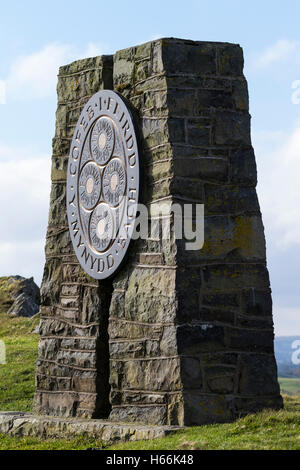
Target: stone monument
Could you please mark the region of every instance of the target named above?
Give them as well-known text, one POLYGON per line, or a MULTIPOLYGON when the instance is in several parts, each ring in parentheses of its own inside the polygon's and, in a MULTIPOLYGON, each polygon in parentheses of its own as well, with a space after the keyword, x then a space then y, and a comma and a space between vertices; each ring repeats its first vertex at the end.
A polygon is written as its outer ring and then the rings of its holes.
MULTIPOLYGON (((243 72, 243 53, 238 44, 203 42, 167 38, 119 51, 114 55, 81 60, 60 68, 58 78, 58 102, 52 162, 52 184, 46 246, 46 260, 41 291, 41 315, 39 352, 36 371, 35 411, 40 414, 66 417, 105 418, 116 421, 150 424, 188 425, 227 421, 264 408, 282 408, 273 344, 272 300, 266 260, 264 231, 256 190, 256 162, 251 142, 247 84, 243 72), (187 251, 185 240, 150 235, 130 242, 132 232, 112 242, 120 194, 125 197, 125 205, 138 200, 149 208, 149 218, 156 223, 173 214, 159 214, 159 204, 204 204, 205 219, 205 240, 202 248, 187 251), (132 167, 130 157, 134 153, 139 156, 132 167)), ((120 208, 120 220, 125 215, 131 212, 120 208)))

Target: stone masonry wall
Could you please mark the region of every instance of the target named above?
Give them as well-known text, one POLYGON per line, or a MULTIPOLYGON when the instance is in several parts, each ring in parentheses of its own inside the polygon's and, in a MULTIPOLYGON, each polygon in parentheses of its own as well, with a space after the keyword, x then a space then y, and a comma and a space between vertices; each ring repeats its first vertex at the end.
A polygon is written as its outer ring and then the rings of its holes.
POLYGON ((35 410, 40 413, 64 416, 100 417, 109 414, 108 391, 108 373, 107 314, 111 293, 110 286, 102 285, 100 290, 99 284, 84 273, 79 264, 74 253, 69 233, 66 210, 66 175, 68 156, 72 135, 83 106, 98 89, 112 88, 112 56, 102 56, 97 58, 82 60, 60 68, 58 78, 58 104, 56 116, 56 129, 53 141, 50 206, 45 252, 46 260, 41 290, 41 315, 39 352, 36 370, 35 410))
POLYGON ((37 368, 37 389, 35 403, 40 413, 70 416, 109 416, 111 420, 132 421, 153 424, 173 424, 188 425, 230 420, 242 414, 268 407, 281 407, 273 345, 272 301, 266 262, 264 232, 256 191, 256 163, 251 143, 247 84, 243 74, 242 48, 235 44, 198 42, 173 39, 163 39, 117 52, 114 57, 104 57, 80 61, 60 69, 58 88, 59 101, 54 149, 49 224, 46 247, 46 263, 42 288, 42 305, 41 338, 37 368), (159 235, 134 242, 129 251, 126 264, 110 282, 98 283, 84 274, 76 261, 68 233, 64 198, 67 157, 72 130, 87 99, 100 88, 113 88, 129 100, 139 124, 142 148, 142 200, 151 210, 152 221, 163 222, 156 214, 158 203, 205 203, 205 245, 200 251, 186 251, 183 240, 165 240, 159 235))
POLYGON ((154 209, 156 202, 205 203, 205 245, 200 251, 185 251, 184 241, 148 240, 137 243, 135 259, 115 280, 109 318, 111 403, 113 419, 188 425, 216 421, 226 421, 241 414, 267 407, 281 407, 273 347, 272 303, 266 261, 264 232, 256 191, 256 163, 250 137, 250 122, 247 84, 243 74, 243 55, 239 45, 164 39, 118 52, 114 58, 114 88, 128 98, 137 110, 142 138, 144 166, 144 188, 143 201, 154 209))

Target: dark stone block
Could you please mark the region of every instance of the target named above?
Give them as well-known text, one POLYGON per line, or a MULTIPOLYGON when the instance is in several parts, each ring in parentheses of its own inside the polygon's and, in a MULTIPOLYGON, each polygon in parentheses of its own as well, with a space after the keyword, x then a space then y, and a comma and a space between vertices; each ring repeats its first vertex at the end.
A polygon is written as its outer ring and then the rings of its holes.
POLYGON ((269 356, 261 354, 250 354, 246 355, 244 354, 240 356, 239 371, 239 391, 242 395, 265 396, 279 395, 280 391, 277 379, 277 368, 274 356, 269 356))
POLYGON ((242 187, 234 187, 218 186, 209 184, 205 184, 205 214, 211 214, 216 213, 220 214, 225 213, 229 214, 250 213, 259 213, 260 209, 256 192, 254 188, 242 187))
POLYGON ((197 114, 196 109, 197 108, 196 103, 197 103, 196 98, 196 90, 189 90, 185 89, 181 90, 176 88, 177 89, 169 89, 167 96, 167 102, 169 113, 174 116, 178 116, 191 117, 197 114))
POLYGON ((259 412, 264 410, 269 409, 279 410, 283 408, 283 402, 282 398, 279 394, 268 397, 258 397, 260 396, 252 397, 236 397, 234 403, 234 413, 236 418, 250 414, 259 412))
POLYGON ((228 365, 232 366, 236 366, 238 361, 239 353, 237 352, 212 352, 210 353, 202 353, 201 356, 201 363, 205 366, 213 366, 211 365, 218 366, 228 366, 228 365))
POLYGON ((272 299, 270 290, 263 291, 253 288, 249 288, 251 289, 243 290, 242 295, 242 299, 243 311, 248 314, 254 316, 272 316, 272 299))
POLYGON ((238 75, 242 75, 244 62, 242 48, 237 44, 226 44, 217 46, 218 54, 218 70, 221 75, 231 75, 229 76, 238 75))
POLYGON ((199 89, 197 96, 197 104, 196 113, 201 113, 205 110, 209 110, 211 108, 220 108, 224 109, 235 110, 235 102, 232 96, 231 90, 221 90, 199 89))
POLYGON ((208 146, 210 143, 210 135, 211 129, 210 131, 209 121, 206 119, 201 118, 197 119, 192 119, 188 120, 187 125, 187 135, 188 143, 194 146, 208 146))
POLYGON ((214 44, 189 41, 178 40, 170 38, 171 39, 162 39, 162 56, 163 64, 167 74, 176 74, 184 72, 186 74, 196 74, 201 76, 216 73, 216 49, 214 44))
POLYGON ((201 321, 206 322, 215 322, 227 324, 234 325, 235 321, 235 313, 227 310, 223 310, 212 308, 211 309, 207 308, 201 307, 200 314, 199 316, 201 321))
POLYGON ((184 156, 180 157, 180 151, 178 151, 178 156, 173 162, 174 173, 180 177, 190 177, 213 182, 226 182, 228 178, 228 163, 225 159, 209 157, 205 157, 197 156, 194 158, 185 158, 184 156))
POLYGON ((196 389, 201 390, 203 383, 201 365, 200 366, 201 359, 196 357, 182 357, 180 361, 181 377, 182 383, 184 389, 196 389))
POLYGON ((187 197, 194 200, 198 201, 199 203, 203 203, 204 199, 204 185, 202 181, 196 178, 191 178, 173 177, 170 183, 170 193, 177 196, 181 196, 183 198, 187 197))
POLYGON ((241 327, 247 328, 266 329, 270 330, 273 329, 273 322, 271 317, 267 317, 255 318, 247 316, 241 315, 237 315, 236 322, 236 326, 241 327))
POLYGON ((196 355, 201 352, 217 351, 221 351, 225 349, 225 339, 224 328, 221 326, 216 326, 210 323, 190 323, 192 324, 179 325, 177 328, 177 344, 179 354, 191 354, 196 355))
POLYGON ((251 145, 250 132, 250 118, 249 114, 239 113, 227 111, 215 111, 215 124, 213 129, 214 141, 215 145, 221 145, 240 146, 251 145))
POLYGON ((184 120, 182 119, 177 119, 173 118, 175 119, 170 119, 168 120, 169 138, 172 143, 185 142, 185 133, 184 120))
POLYGON ((124 405, 124 406, 113 407, 109 417, 110 420, 118 422, 140 423, 144 424, 159 425, 167 425, 167 405, 148 406, 134 405, 128 406, 124 405))
POLYGON ((273 330, 256 330, 226 327, 226 346, 232 350, 237 350, 241 351, 248 352, 264 353, 273 354, 274 351, 273 346, 273 330))
POLYGON ((244 184, 251 185, 255 187, 257 183, 257 174, 255 158, 253 147, 249 149, 239 149, 232 154, 231 161, 231 182, 235 184, 244 184))
POLYGON ((206 390, 210 392, 220 394, 230 394, 234 393, 235 387, 235 368, 228 366, 221 365, 217 366, 204 367, 204 375, 206 390))
POLYGON ((178 271, 176 278, 176 287, 178 307, 178 318, 177 316, 179 322, 191 321, 193 319, 199 319, 199 298, 201 283, 201 274, 200 269, 185 269, 183 268, 178 271))
POLYGON ((256 289, 269 289, 269 276, 265 264, 252 264, 221 264, 209 266, 209 265, 203 268, 203 293, 207 293, 222 292, 226 290, 243 289, 247 286, 248 290, 252 286, 256 289))
POLYGON ((205 305, 214 307, 225 308, 238 307, 239 305, 239 295, 236 293, 216 293, 214 294, 206 294, 202 296, 202 304, 205 305))
POLYGON ((200 394, 196 391, 183 391, 184 405, 184 420, 186 425, 189 426, 216 423, 227 422, 232 420, 234 416, 233 412, 234 410, 232 397, 224 395, 200 394))

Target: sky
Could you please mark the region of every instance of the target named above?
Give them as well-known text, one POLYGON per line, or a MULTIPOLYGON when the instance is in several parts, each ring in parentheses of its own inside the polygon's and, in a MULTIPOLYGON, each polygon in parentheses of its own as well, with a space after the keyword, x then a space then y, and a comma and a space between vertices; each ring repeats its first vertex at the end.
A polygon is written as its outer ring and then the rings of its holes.
POLYGON ((111 54, 118 50, 161 37, 175 37, 195 40, 232 42, 242 45, 245 61, 244 72, 248 82, 252 120, 252 141, 255 151, 258 170, 258 193, 264 222, 267 245, 267 257, 272 289, 275 330, 276 335, 300 335, 300 288, 299 284, 300 242, 300 33, 299 25, 300 2, 296 0, 277 1, 271 0, 245 2, 245 0, 190 0, 114 1, 90 0, 86 3, 76 0, 53 0, 49 2, 12 0, 0 1, 0 275, 18 274, 28 277, 34 276, 35 281, 40 285, 44 263, 44 248, 49 204, 50 182, 51 142, 54 133, 56 102, 56 84, 58 67, 78 59, 103 54, 111 54))

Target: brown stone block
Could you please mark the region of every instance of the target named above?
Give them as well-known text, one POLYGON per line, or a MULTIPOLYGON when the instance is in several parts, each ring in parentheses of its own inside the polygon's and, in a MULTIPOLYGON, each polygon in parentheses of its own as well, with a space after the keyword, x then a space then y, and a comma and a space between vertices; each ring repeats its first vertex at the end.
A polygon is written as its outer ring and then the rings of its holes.
POLYGON ((166 322, 173 321, 175 317, 175 293, 173 289, 175 288, 175 273, 173 269, 147 268, 134 269, 129 279, 125 297, 125 304, 124 308, 128 319, 150 322, 166 322))
POLYGON ((232 398, 225 395, 219 395, 201 394, 197 391, 183 391, 184 415, 184 421, 185 425, 189 426, 212 423, 219 423, 231 421, 234 417, 232 409, 232 398))
POLYGON ((50 197, 50 202, 51 200, 50 206, 48 222, 49 225, 54 225, 67 226, 67 217, 65 208, 66 206, 66 189, 65 184, 57 183, 52 183, 50 197))
POLYGON ((53 156, 52 159, 51 180, 54 181, 60 181, 62 182, 67 181, 66 180, 68 160, 64 155, 63 157, 53 156))
POLYGON ((212 43, 180 40, 171 38, 161 39, 162 55, 162 62, 167 74, 177 73, 194 74, 202 76, 216 74, 216 46, 212 43))
POLYGON ((244 63, 243 54, 242 48, 237 44, 219 43, 217 46, 218 68, 218 72, 222 75, 237 76, 242 75, 244 63))
POLYGON ((174 174, 181 177, 191 177, 193 178, 211 182, 218 182, 222 183, 227 182, 228 178, 228 164, 227 160, 219 158, 208 157, 203 157, 195 152, 195 156, 192 158, 188 158, 183 155, 180 156, 181 153, 179 148, 178 150, 178 156, 175 157, 173 164, 174 174))
POLYGON ((273 355, 253 354, 249 355, 243 354, 240 356, 239 367, 239 379, 238 390, 241 395, 260 396, 279 396, 280 391, 277 379, 277 368, 275 359, 273 355), (252 380, 254 376, 256 379, 252 380))
POLYGON ((279 394, 275 396, 261 397, 236 397, 234 404, 234 410, 236 418, 250 414, 257 413, 264 410, 268 409, 279 410, 283 408, 283 402, 282 398, 279 394))
POLYGON ((190 324, 179 325, 177 328, 177 341, 178 353, 191 356, 197 355, 202 352, 209 352, 222 351, 226 350, 224 326, 218 326, 212 323, 199 323, 193 322, 190 324))
POLYGON ((71 142, 70 139, 64 139, 56 137, 52 139, 52 146, 53 154, 54 156, 67 157, 69 153, 70 147, 71 142))
POLYGON ((210 293, 228 291, 235 289, 243 289, 247 288, 262 289, 267 289, 269 286, 269 276, 266 267, 263 263, 244 263, 238 264, 230 263, 228 264, 216 264, 209 266, 209 265, 203 268, 203 285, 202 283, 203 293, 210 293))
POLYGON ((250 117, 248 113, 241 113, 226 111, 216 111, 213 129, 213 141, 216 145, 241 146, 251 145, 250 130, 250 117))
POLYGON ((113 421, 130 422, 141 423, 145 424, 158 425, 167 424, 167 405, 154 405, 142 406, 133 405, 129 406, 124 405, 124 406, 113 407, 111 412, 108 418, 113 421))
POLYGON ((111 374, 110 375, 110 383, 113 389, 117 389, 120 387, 123 389, 163 391, 175 391, 181 389, 180 368, 179 358, 175 357, 171 358, 166 357, 164 358, 157 358, 133 360, 129 358, 121 362, 113 360, 110 361, 111 374))
POLYGON ((232 186, 234 187, 226 186, 222 186, 210 184, 206 184, 204 189, 205 193, 205 211, 206 215, 219 214, 237 215, 250 214, 254 213, 259 214, 260 210, 256 192, 254 188, 242 187, 232 186))
POLYGON ((273 343, 274 337, 272 329, 266 330, 267 329, 258 330, 242 328, 234 328, 226 327, 226 345, 229 349, 255 353, 262 353, 273 354, 274 350, 273 347, 273 343))

